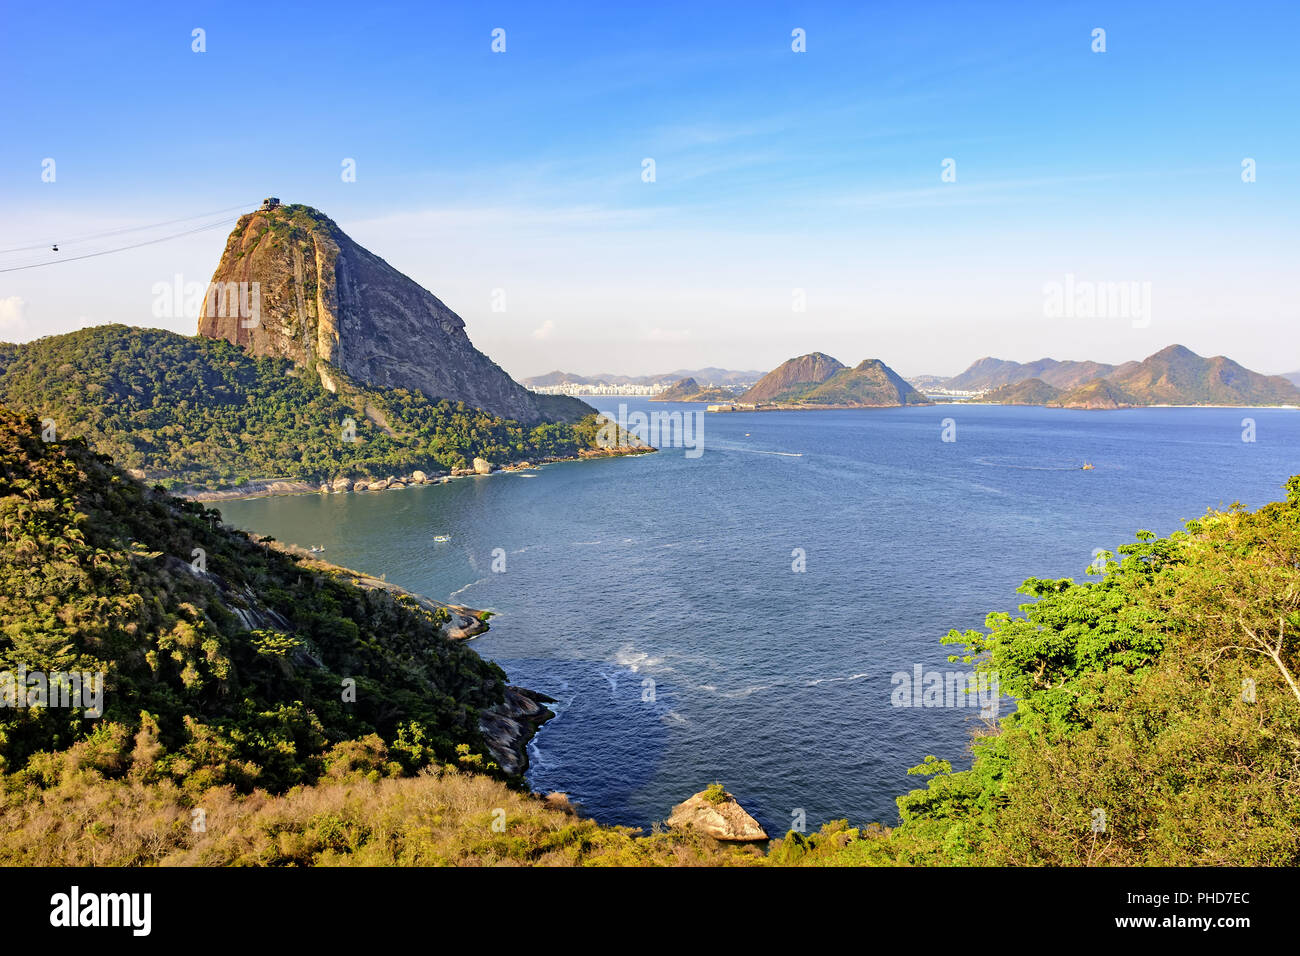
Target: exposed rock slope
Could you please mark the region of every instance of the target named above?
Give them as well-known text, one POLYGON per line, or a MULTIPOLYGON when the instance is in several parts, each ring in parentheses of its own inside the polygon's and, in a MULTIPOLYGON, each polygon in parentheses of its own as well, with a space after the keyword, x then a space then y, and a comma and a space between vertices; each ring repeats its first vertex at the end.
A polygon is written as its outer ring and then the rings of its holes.
POLYGON ((785 401, 825 382, 846 366, 830 356, 819 352, 790 359, 776 369, 764 376, 751 388, 740 397, 738 401, 748 403, 785 401))
POLYGON ((466 334, 463 320, 429 291, 350 239, 332 220, 308 206, 268 204, 238 220, 211 281, 220 291, 245 282, 250 308, 234 309, 231 298, 212 297, 199 320, 199 334, 236 343, 254 354, 288 358, 317 376, 333 391, 332 369, 338 369, 365 385, 407 388, 435 399, 446 398, 526 423, 553 420, 574 421, 593 410, 583 402, 563 396, 540 396, 526 389, 473 346, 466 334), (258 296, 250 293, 254 282, 258 283, 258 296))

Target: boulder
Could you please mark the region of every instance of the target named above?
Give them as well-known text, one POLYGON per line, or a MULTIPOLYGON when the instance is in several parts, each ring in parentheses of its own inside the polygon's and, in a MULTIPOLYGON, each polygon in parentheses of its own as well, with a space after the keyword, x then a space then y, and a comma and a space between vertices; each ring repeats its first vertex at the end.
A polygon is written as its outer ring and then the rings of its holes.
POLYGON ((422 484, 427 481, 427 476, 425 472, 418 470, 412 472, 411 476, 411 480, 413 483, 422 484))
POLYGON ((482 475, 490 474, 493 469, 492 464, 481 458, 475 458, 473 461, 473 469, 475 474, 482 475))
POLYGON ((386 479, 379 479, 369 483, 370 490, 379 491, 386 490, 389 486, 389 481, 386 479))
POLYGON ((369 487, 369 483, 363 480, 359 480, 354 483, 352 489, 355 492, 360 492, 367 491, 369 487))
POLYGON ((353 484, 351 479, 345 477, 335 478, 333 485, 333 491, 338 492, 346 492, 352 490, 353 484))
POLYGON ((693 796, 675 807, 667 821, 669 826, 680 829, 694 829, 721 841, 748 842, 769 840, 768 836, 759 823, 739 805, 732 794, 716 785, 693 796))

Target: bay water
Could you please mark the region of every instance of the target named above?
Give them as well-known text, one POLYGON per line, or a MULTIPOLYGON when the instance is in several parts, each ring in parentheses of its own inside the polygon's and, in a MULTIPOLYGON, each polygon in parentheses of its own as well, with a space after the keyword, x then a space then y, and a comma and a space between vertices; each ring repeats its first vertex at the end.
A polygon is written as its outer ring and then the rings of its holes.
POLYGON ((545 725, 530 749, 530 783, 536 791, 563 791, 601 822, 649 827, 690 795, 719 780, 776 836, 804 817, 810 831, 827 820, 897 822, 896 796, 923 783, 905 772, 930 754, 968 767, 970 734, 982 721, 978 706, 898 707, 899 675, 955 670, 940 639, 950 629, 979 628, 990 610, 1012 611, 1026 599, 1014 590, 1028 576, 1084 578, 1097 549, 1113 550, 1141 527, 1165 535, 1206 510, 1239 501, 1252 508, 1283 497, 1282 483, 1300 468, 1300 411, 1290 409, 1164 408, 1103 411, 972 405, 703 415, 703 405, 597 398, 600 410, 699 413, 704 429, 702 455, 671 447, 645 456, 573 462, 380 493, 263 498, 219 503, 227 523, 299 545, 325 547, 324 558, 437 599, 495 611, 490 631, 473 642, 478 653, 501 664, 512 682, 556 697, 557 718, 545 725))

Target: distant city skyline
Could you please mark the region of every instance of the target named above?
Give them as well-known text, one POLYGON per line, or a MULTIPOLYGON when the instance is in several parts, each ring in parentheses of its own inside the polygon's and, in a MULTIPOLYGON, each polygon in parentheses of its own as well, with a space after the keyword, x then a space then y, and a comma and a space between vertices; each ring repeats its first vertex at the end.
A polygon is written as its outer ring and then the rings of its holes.
POLYGON ((0 168, 0 341, 21 341, 111 321, 194 334, 194 317, 155 314, 157 284, 208 281, 236 217, 270 195, 319 208, 358 242, 419 282, 464 317, 472 341, 519 380, 553 371, 643 376, 680 368, 770 369, 793 356, 821 350, 848 364, 879 357, 902 375, 953 375, 984 355, 1024 362, 1046 357, 1122 364, 1175 343, 1273 375, 1300 370, 1300 306, 1294 264, 1300 256, 1300 131, 1294 122, 1300 75, 1290 66, 1300 11, 1283 3, 1252 4, 1248 14, 1219 3, 1009 5, 996 11, 962 3, 781 11, 738 5, 656 4, 654 15, 602 6, 380 9, 324 2, 312 14, 238 2, 195 14, 160 5, 122 10, 73 3, 52 32, 45 9, 13 7, 0 38, 0 79, 8 93, 0 168))

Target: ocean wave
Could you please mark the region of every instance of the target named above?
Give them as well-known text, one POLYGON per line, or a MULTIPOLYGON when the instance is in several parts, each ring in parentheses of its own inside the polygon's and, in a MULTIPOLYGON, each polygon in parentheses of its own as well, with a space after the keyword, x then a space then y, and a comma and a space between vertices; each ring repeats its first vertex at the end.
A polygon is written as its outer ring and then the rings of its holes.
POLYGON ((640 668, 654 667, 663 663, 663 659, 652 657, 644 652, 636 650, 632 645, 625 645, 614 653, 613 663, 634 673, 638 672, 640 668))
POLYGON ((806 682, 806 686, 815 686, 824 683, 853 681, 866 678, 870 676, 868 673, 857 673, 844 677, 833 677, 816 679, 806 682))
POLYGON ((473 587, 489 580, 487 577, 482 577, 450 593, 449 599, 454 598, 473 587))

